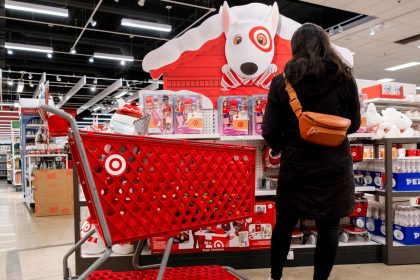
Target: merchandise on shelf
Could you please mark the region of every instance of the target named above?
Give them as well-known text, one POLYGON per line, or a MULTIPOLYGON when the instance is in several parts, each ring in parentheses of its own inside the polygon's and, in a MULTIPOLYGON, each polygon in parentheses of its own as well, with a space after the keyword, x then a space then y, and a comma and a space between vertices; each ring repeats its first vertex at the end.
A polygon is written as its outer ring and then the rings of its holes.
POLYGON ((203 129, 203 114, 201 110, 202 106, 202 99, 201 95, 182 94, 178 94, 174 96, 175 118, 175 132, 182 134, 189 134, 202 133, 203 129))
POLYGON ((254 134, 261 135, 262 133, 262 125, 266 107, 267 103, 267 95, 254 95, 251 100, 252 104, 252 113, 251 111, 252 117, 252 133, 254 134))
MULTIPOLYGON (((192 230, 181 232, 175 240, 172 248, 172 252, 199 252, 222 251, 252 249, 266 249, 270 248, 272 234, 275 222, 275 204, 271 201, 261 201, 255 203, 253 217, 248 219, 209 227, 196 230, 192 230)), ((167 237, 151 237, 151 253, 162 253, 166 245, 167 237)))
POLYGON ((144 94, 143 97, 143 107, 146 114, 150 114, 151 116, 148 128, 148 134, 170 134, 174 133, 174 120, 173 122, 174 114, 174 108, 172 95, 166 94, 144 94))
POLYGON ((116 133, 127 134, 137 134, 135 127, 135 123, 138 119, 142 117, 142 113, 136 102, 134 102, 127 104, 123 105, 120 109, 118 109, 111 119, 110 124, 111 129, 116 133))
POLYGON ((395 206, 394 211, 395 215, 393 229, 393 236, 394 240, 401 243, 405 245, 415 245, 420 244, 420 209, 413 207, 407 207, 395 206))
POLYGON ((404 98, 403 87, 401 84, 377 84, 379 85, 369 86, 371 87, 362 88, 362 93, 366 94, 368 98, 368 99, 379 98, 387 98, 402 99, 404 98))
POLYGON ((218 106, 220 123, 220 133, 223 135, 249 135, 249 124, 250 122, 249 117, 248 102, 248 98, 244 96, 221 96, 219 100, 218 106))

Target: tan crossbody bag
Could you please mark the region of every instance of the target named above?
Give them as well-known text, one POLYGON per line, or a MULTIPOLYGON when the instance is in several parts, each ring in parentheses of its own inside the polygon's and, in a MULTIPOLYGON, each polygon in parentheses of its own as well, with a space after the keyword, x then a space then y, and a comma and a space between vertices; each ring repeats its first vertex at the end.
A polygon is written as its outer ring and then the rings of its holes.
POLYGON ((332 115, 313 112, 302 112, 302 106, 293 87, 284 75, 286 87, 290 100, 289 103, 292 109, 299 121, 299 127, 301 138, 310 143, 330 147, 337 147, 347 138, 347 131, 352 122, 349 119, 332 115))

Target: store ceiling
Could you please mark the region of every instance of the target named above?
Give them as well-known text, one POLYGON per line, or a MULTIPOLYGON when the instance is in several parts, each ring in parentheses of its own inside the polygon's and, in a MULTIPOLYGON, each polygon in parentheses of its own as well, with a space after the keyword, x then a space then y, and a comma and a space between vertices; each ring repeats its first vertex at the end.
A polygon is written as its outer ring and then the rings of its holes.
POLYGON ((416 0, 342 0, 338 1, 318 0, 304 0, 306 2, 367 15, 376 18, 370 21, 330 37, 334 42, 340 45, 348 48, 355 53, 355 74, 357 78, 375 80, 385 78, 392 78, 396 81, 410 83, 420 85, 420 65, 392 72, 383 70, 386 68, 411 62, 420 62, 420 41, 420 36, 407 40, 412 42, 405 44, 401 44, 397 42, 420 34, 420 1, 416 0), (374 35, 370 35, 372 26, 374 29, 374 35))

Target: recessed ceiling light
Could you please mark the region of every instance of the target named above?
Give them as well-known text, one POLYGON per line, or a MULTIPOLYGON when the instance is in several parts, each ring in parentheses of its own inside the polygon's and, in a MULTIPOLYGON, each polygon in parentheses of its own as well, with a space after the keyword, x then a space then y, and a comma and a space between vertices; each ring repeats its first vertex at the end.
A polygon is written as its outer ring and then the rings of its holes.
POLYGON ((7 49, 7 53, 10 55, 12 55, 13 54, 13 50, 9 49, 8 51, 7 49))
POLYGON ((172 26, 167 24, 163 24, 151 22, 136 20, 124 18, 121 21, 121 25, 126 26, 144 29, 154 30, 159 31, 166 32, 170 32, 172 28, 172 26))
POLYGON ((27 3, 15 1, 6 0, 5 3, 5 8, 8 9, 23 11, 35 13, 44 14, 62 17, 68 17, 68 11, 67 9, 51 7, 49 6, 27 3))
POLYGON ((395 71, 415 66, 420 65, 420 62, 410 62, 408 63, 407 63, 399 65, 392 67, 387 68, 384 70, 389 71, 395 71))
POLYGON ((385 78, 377 80, 377 82, 391 82, 395 80, 396 79, 388 78, 385 78))
POLYGON ((93 63, 94 62, 94 58, 92 57, 90 57, 89 60, 90 63, 93 63))
POLYGON ((96 92, 96 88, 97 87, 93 86, 91 88, 90 86, 90 91, 95 92, 96 92))
POLYGON ((52 54, 50 53, 48 53, 47 56, 48 58, 52 58, 52 54))

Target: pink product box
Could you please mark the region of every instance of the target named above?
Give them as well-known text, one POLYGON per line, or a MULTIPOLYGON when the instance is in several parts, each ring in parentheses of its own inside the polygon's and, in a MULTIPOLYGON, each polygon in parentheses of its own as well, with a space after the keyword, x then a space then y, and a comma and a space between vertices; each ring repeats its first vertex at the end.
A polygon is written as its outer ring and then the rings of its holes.
POLYGON ((172 96, 165 94, 145 94, 143 100, 144 111, 152 116, 151 117, 148 127, 148 134, 174 134, 174 109, 172 96))
POLYGON ((249 135, 250 120, 249 116, 248 99, 246 96, 223 96, 219 98, 218 102, 218 106, 220 125, 220 133, 223 135, 249 135))
POLYGON ((268 99, 268 95, 254 95, 251 100, 251 104, 252 128, 252 133, 254 134, 261 135, 262 133, 262 125, 266 107, 268 99))
POLYGON ((200 95, 191 95, 179 94, 174 97, 175 119, 175 132, 181 134, 199 134, 203 132, 203 124, 204 126, 202 107, 202 99, 200 95))

